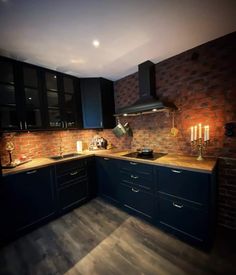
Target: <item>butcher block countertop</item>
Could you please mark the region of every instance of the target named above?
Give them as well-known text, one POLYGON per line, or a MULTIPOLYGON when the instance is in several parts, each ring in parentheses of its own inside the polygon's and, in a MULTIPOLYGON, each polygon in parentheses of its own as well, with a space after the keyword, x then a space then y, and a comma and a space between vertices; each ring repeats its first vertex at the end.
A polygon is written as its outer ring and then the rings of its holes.
POLYGON ((129 151, 113 150, 83 151, 80 155, 73 157, 57 160, 53 160, 47 157, 36 158, 29 162, 10 169, 2 169, 3 176, 40 168, 65 162, 78 159, 82 159, 91 156, 95 156, 111 158, 142 163, 150 164, 158 166, 166 167, 170 167, 178 169, 184 169, 192 171, 196 171, 206 173, 212 173, 216 165, 217 159, 215 158, 207 158, 202 161, 196 160, 196 157, 183 155, 168 154, 155 160, 142 159, 129 157, 125 157, 124 155, 131 152, 129 149, 129 151))

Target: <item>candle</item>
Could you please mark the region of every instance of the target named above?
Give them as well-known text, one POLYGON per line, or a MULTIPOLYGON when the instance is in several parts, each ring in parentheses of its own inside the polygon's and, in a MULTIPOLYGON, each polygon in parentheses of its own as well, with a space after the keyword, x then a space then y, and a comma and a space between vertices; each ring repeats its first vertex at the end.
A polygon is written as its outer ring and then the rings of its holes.
POLYGON ((203 138, 202 137, 202 127, 200 122, 199 127, 199 139, 203 138))
POLYGON ((209 124, 207 127, 207 140, 209 140, 209 124))
POLYGON ((191 128, 191 141, 195 140, 194 139, 193 132, 193 125, 191 128))
POLYGON ((198 125, 194 126, 194 140, 197 140, 197 126, 198 125))
POLYGON ((204 141, 208 140, 207 139, 207 126, 204 126, 204 141))

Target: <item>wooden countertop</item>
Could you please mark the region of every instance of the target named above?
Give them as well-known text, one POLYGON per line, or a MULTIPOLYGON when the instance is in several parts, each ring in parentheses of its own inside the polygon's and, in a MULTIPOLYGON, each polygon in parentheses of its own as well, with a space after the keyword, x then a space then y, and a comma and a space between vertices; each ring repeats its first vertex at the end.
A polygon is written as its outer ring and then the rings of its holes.
POLYGON ((129 157, 125 157, 124 155, 132 151, 108 150, 98 150, 96 151, 84 151, 81 155, 74 157, 58 160, 53 160, 47 157, 37 158, 27 163, 21 165, 14 168, 8 169, 3 169, 3 176, 13 174, 19 173, 21 172, 44 167, 61 163, 77 159, 82 159, 91 156, 96 156, 113 158, 115 159, 128 160, 146 164, 150 164, 165 167, 170 167, 178 169, 184 169, 192 171, 196 171, 206 173, 212 173, 213 170, 216 164, 217 158, 207 158, 202 161, 197 161, 196 157, 181 155, 168 154, 164 156, 153 161, 151 160, 133 158, 129 157))

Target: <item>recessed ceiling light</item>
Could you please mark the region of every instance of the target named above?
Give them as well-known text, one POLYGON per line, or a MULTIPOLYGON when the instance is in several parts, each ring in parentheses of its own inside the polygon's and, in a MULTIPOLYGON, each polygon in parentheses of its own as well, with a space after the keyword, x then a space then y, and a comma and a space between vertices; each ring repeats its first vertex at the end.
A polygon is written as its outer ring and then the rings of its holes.
POLYGON ((94 39, 92 43, 95 48, 98 48, 100 46, 100 42, 99 41, 95 39, 95 41, 94 39))
POLYGON ((151 110, 154 112, 156 112, 158 110, 155 108, 151 110))
POLYGON ((123 116, 127 116, 129 114, 124 113, 126 114, 123 114, 123 116))

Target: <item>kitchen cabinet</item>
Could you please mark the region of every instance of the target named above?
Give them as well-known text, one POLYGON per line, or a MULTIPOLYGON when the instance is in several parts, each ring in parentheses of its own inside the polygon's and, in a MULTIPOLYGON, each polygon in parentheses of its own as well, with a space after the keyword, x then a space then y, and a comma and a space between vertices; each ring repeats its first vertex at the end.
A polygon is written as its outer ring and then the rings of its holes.
POLYGON ((215 212, 215 183, 213 177, 213 175, 205 173, 189 171, 182 169, 159 167, 157 170, 158 175, 157 188, 158 186, 157 209, 157 214, 159 226, 163 229, 179 237, 199 246, 207 246, 210 244, 212 235, 211 228, 214 222, 215 212))
POLYGON ((51 218, 55 213, 56 209, 54 189, 54 182, 53 167, 46 168, 36 169, 16 174, 3 177, 1 184, 1 219, 4 219, 3 226, 1 223, 1 234, 0 238, 9 237, 13 234, 16 234, 51 218))
POLYGON ((106 157, 97 157, 96 160, 97 177, 98 185, 98 194, 112 202, 117 203, 119 202, 119 189, 118 191, 119 185, 119 176, 118 172, 119 166, 119 161, 117 160, 106 157))
POLYGON ((86 201, 89 197, 88 177, 87 172, 87 160, 81 159, 83 160, 77 160, 71 161, 56 165, 57 190, 58 200, 58 213, 64 213, 80 205, 86 201))
POLYGON ((115 125, 115 119, 113 115, 115 113, 114 104, 114 99, 113 82, 103 78, 81 78, 80 81, 80 87, 82 104, 83 118, 83 126, 85 129, 102 128, 113 128, 115 125))

